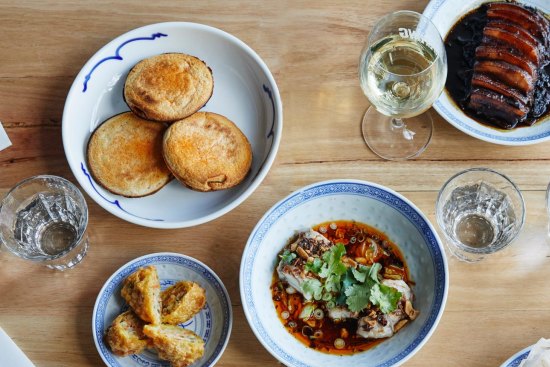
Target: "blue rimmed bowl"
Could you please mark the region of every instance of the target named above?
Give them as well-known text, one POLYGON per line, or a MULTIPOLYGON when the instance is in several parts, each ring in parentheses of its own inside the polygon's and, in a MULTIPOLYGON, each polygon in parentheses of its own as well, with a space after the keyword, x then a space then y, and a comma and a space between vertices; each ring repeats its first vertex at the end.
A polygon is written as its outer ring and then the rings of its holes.
POLYGON ((214 365, 222 355, 226 347, 230 336, 232 325, 232 311, 231 304, 227 290, 219 278, 211 269, 201 262, 188 256, 175 253, 154 253, 137 258, 127 263, 117 270, 106 282, 99 293, 93 310, 92 325, 93 336, 96 347, 103 361, 110 367, 170 367, 169 363, 159 359, 156 353, 150 349, 138 354, 125 357, 120 357, 113 354, 104 339, 104 335, 112 322, 119 314, 127 310, 128 306, 120 294, 123 280, 141 267, 154 265, 157 269, 162 290, 181 280, 195 281, 206 290, 206 306, 190 320, 179 326, 192 330, 205 341, 205 352, 203 357, 191 366, 196 367, 209 367, 214 365))
POLYGON ((435 330, 445 307, 449 284, 447 263, 440 239, 425 215, 408 200, 396 192, 377 184, 355 180, 335 180, 317 183, 303 188, 291 194, 273 206, 260 220, 250 235, 242 257, 240 272, 240 292, 246 317, 257 338, 270 353, 285 365, 297 367, 338 367, 343 366, 380 367, 398 366, 413 356, 426 342, 435 330), (270 287, 278 253, 295 233, 319 223, 334 220, 355 220, 375 227, 387 234, 392 241, 399 245, 414 281, 415 306, 420 312, 419 317, 395 335, 369 350, 349 356, 339 356, 322 353, 306 347, 287 332, 278 318, 271 296, 270 287))
MULTIPOLYGON (((452 125, 463 132, 478 139, 495 144, 517 146, 535 144, 550 140, 550 116, 547 115, 532 126, 516 128, 511 130, 504 130, 489 127, 478 122, 467 115, 460 109, 445 90, 434 104, 434 109, 446 120, 452 125)), ((431 0, 422 14, 430 19, 445 39, 452 28, 462 17, 482 4, 490 2, 495 0, 431 0)), ((550 2, 546 0, 516 0, 517 2, 534 7, 548 14, 550 13, 550 2)))
POLYGON ((521 363, 523 360, 527 359, 528 356, 533 346, 529 346, 518 352, 511 357, 503 363, 500 367, 518 367, 521 363))
POLYGON ((218 218, 236 207, 252 194, 266 176, 276 156, 282 133, 282 104, 277 85, 267 66, 252 49, 236 37, 216 28, 200 24, 179 22, 171 22, 148 25, 128 32, 118 37, 99 50, 84 66, 75 79, 67 98, 63 114, 62 130, 64 150, 71 170, 82 187, 92 199, 109 212, 127 221, 144 226, 160 228, 178 228, 194 226, 218 218), (151 56, 170 52, 181 52, 193 55, 205 61, 212 70, 214 79, 214 89, 212 97, 202 111, 215 112, 226 116, 240 128, 250 141, 253 153, 253 160, 251 170, 243 182, 231 189, 206 193, 193 191, 174 180, 155 194, 141 198, 127 198, 112 194, 101 187, 90 175, 86 160, 86 148, 90 135, 100 123, 114 115, 130 110, 123 100, 122 91, 128 71, 139 61, 151 56))

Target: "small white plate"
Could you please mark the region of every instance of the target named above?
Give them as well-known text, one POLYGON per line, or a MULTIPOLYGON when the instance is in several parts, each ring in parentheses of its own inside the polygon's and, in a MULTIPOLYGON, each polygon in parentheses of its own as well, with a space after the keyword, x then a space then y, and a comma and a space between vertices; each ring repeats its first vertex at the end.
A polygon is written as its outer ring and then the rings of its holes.
POLYGON ((282 132, 282 106, 278 88, 267 66, 253 50, 237 38, 216 28, 194 23, 173 22, 154 24, 133 30, 115 39, 102 48, 85 64, 72 85, 65 104, 62 127, 64 149, 71 170, 82 187, 94 201, 113 214, 125 220, 144 226, 160 228, 179 228, 197 225, 214 219, 232 210, 252 194, 265 177, 275 158, 282 132), (241 129, 251 143, 253 154, 253 160, 251 170, 243 182, 231 189, 206 193, 193 191, 174 180, 155 194, 141 198, 126 198, 109 193, 97 184, 90 176, 86 160, 86 147, 91 134, 99 124, 114 115, 129 110, 123 99, 122 92, 126 77, 130 69, 139 61, 151 56, 171 52, 181 52, 193 55, 203 60, 213 70, 214 84, 213 96, 202 110, 225 115, 241 129))
POLYGON ((522 361, 526 359, 528 356, 532 348, 532 346, 528 346, 530 347, 527 347, 515 354, 502 364, 500 367, 518 367, 522 361))
MULTIPOLYGON (((522 127, 507 131, 491 128, 483 125, 468 116, 457 106, 448 93, 444 91, 433 106, 440 115, 451 124, 465 133, 481 140, 502 145, 530 145, 550 140, 550 116, 529 127, 522 127)), ((468 12, 490 1, 484 0, 473 0, 469 1, 459 0, 431 0, 422 13, 434 23, 444 39, 455 23, 468 12)), ((518 0, 518 2, 534 7, 546 13, 550 13, 550 0, 518 0)))
POLYGON ((196 282, 205 289, 207 301, 205 307, 190 320, 180 326, 192 330, 205 341, 205 355, 191 366, 196 367, 206 367, 213 366, 221 356, 228 342, 232 326, 232 310, 229 296, 222 282, 212 270, 199 261, 187 256, 175 253, 156 253, 140 257, 127 263, 117 270, 107 281, 99 292, 93 311, 92 326, 94 342, 101 357, 108 367, 134 367, 157 366, 170 367, 168 362, 160 360, 154 352, 147 350, 140 354, 126 357, 120 357, 113 354, 104 340, 104 336, 112 321, 121 313, 127 310, 128 306, 120 294, 123 280, 140 267, 152 265, 156 266, 162 290, 180 280, 187 280, 196 282))
POLYGON ((251 233, 243 253, 240 270, 240 290, 243 308, 249 324, 259 340, 270 353, 286 366, 299 367, 333 367, 350 366, 373 367, 391 367, 401 365, 421 349, 435 330, 444 310, 449 286, 447 261, 438 235, 424 214, 403 196, 383 186, 360 180, 333 180, 313 184, 300 189, 280 201, 267 211, 251 233), (412 323, 397 334, 366 351, 344 356, 323 353, 307 347, 288 332, 278 318, 272 299, 270 288, 278 253, 293 235, 316 224, 337 220, 354 220, 371 225, 383 232, 399 246, 414 282, 415 306, 421 313, 412 323))

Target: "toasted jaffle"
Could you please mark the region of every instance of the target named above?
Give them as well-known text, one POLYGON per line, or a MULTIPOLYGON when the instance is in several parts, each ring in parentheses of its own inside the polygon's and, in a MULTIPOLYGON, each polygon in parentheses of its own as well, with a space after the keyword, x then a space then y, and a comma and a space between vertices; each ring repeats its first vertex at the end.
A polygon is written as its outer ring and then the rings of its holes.
POLYGON ((204 353, 204 341, 197 335, 191 331, 174 325, 145 325, 144 332, 148 337, 152 339, 154 347, 157 351, 160 358, 170 361, 172 367, 184 367, 188 366, 198 359, 202 357, 204 353))
POLYGON ((134 66, 127 77, 124 88, 124 99, 134 113, 146 119, 158 121, 175 121, 186 117, 194 113, 206 104, 213 92, 214 83, 211 69, 201 60, 193 56, 181 53, 168 53, 155 56, 142 60, 134 66))
POLYGON ((162 140, 166 125, 144 120, 130 112, 126 112, 112 117, 99 126, 92 135, 89 141, 87 149, 87 159, 90 172, 94 178, 99 184, 112 193, 128 197, 140 197, 149 195, 159 190, 171 180, 172 176, 163 159, 162 152, 162 140))
POLYGON ((115 318, 109 328, 105 338, 113 353, 120 356, 128 356, 128 355, 141 353, 144 349, 150 346, 150 339, 147 338, 143 332, 144 323, 140 318, 135 315, 133 311, 128 310, 115 318))
POLYGON ((186 321, 191 318, 203 308, 206 302, 206 297, 205 290, 196 283, 188 281, 180 281, 161 292, 162 310, 162 323, 171 324, 175 325, 186 321))
POLYGON ((123 287, 121 291, 122 296, 130 306, 135 313, 146 323, 157 324, 161 324, 161 314, 160 285, 157 271, 154 265, 140 268, 125 279, 123 283, 123 287))
POLYGON ((249 141, 239 128, 231 121, 222 115, 206 112, 197 112, 189 117, 174 123, 166 130, 163 141, 163 155, 167 165, 177 179, 193 189, 201 191, 210 191, 230 188, 240 183, 249 172, 252 162, 252 151, 249 141))

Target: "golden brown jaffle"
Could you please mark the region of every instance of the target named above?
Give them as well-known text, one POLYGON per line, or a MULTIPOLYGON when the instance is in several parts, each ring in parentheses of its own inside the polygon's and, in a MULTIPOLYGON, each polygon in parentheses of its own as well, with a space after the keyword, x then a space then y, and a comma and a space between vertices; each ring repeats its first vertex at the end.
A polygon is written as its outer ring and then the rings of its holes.
POLYGON ((239 128, 232 121, 221 115, 208 112, 197 112, 189 117, 172 124, 165 133, 163 141, 163 156, 168 167, 177 179, 189 187, 199 191, 211 191, 229 188, 239 184, 245 177, 249 171, 252 163, 252 151, 249 141, 239 128))
POLYGON ((170 122, 185 118, 202 108, 210 98, 213 92, 214 83, 211 69, 201 60, 193 56, 181 53, 169 53, 154 56, 141 61, 134 66, 127 77, 124 88, 124 99, 132 111, 137 115, 149 120, 170 122))
POLYGON ((112 117, 99 126, 92 135, 89 141, 87 149, 87 160, 90 171, 96 182, 112 193, 128 197, 140 197, 149 195, 159 190, 171 180, 172 176, 165 163, 162 156, 162 140, 166 125, 147 121, 130 112, 126 112, 112 117))

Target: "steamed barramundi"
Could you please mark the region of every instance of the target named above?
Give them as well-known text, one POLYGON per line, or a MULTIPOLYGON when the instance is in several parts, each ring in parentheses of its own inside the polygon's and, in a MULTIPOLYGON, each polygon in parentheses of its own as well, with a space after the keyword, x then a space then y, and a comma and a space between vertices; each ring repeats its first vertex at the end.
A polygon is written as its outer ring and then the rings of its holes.
POLYGON ((280 317, 287 330, 307 345, 321 351, 340 354, 347 354, 368 349, 381 339, 390 337, 419 314, 413 307, 414 298, 407 269, 399 250, 384 234, 369 226, 352 221, 339 221, 320 225, 300 233, 287 244, 280 253, 271 289, 275 306, 280 317))

